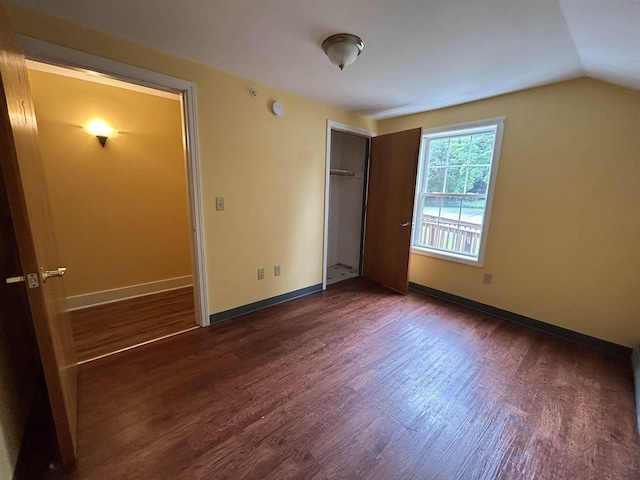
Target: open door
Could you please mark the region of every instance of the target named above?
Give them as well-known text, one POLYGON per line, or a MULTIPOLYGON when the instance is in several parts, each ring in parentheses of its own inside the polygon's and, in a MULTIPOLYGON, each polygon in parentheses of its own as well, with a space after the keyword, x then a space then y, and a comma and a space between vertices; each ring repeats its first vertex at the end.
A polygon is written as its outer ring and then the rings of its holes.
POLYGON ((0 165, 0 170, 13 223, 6 228, 14 228, 22 272, 3 272, 2 282, 7 284, 6 277, 11 276, 8 286, 27 294, 29 309, 22 314, 33 322, 55 423, 62 462, 67 463, 75 460, 77 420, 77 365, 70 322, 65 306, 65 296, 62 281, 54 277, 61 276, 56 240, 53 232, 43 169, 38 145, 36 120, 30 94, 25 60, 18 46, 4 10, 0 4, 0 165))
POLYGON ((363 263, 363 277, 370 279, 400 293, 406 294, 408 290, 408 274, 415 189, 421 134, 421 128, 374 137, 371 142, 363 263))

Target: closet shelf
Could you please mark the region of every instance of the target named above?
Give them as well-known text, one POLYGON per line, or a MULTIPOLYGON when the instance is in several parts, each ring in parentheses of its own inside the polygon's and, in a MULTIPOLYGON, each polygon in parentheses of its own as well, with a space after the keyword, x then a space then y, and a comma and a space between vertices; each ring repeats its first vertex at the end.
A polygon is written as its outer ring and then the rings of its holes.
POLYGON ((337 169, 330 169, 330 175, 341 176, 347 176, 352 177, 356 174, 355 173, 354 171, 337 169))

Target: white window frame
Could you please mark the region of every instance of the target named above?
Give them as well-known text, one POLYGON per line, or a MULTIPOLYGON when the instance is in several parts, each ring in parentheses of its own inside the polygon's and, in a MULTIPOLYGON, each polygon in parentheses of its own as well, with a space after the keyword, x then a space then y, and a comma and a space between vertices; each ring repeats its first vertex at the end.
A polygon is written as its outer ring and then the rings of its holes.
POLYGON ((483 267, 494 195, 502 143, 504 126, 506 121, 506 116, 427 129, 423 129, 421 142, 418 173, 416 181, 412 238, 411 249, 412 253, 429 256, 479 267, 483 267), (424 172, 427 166, 428 151, 426 147, 429 140, 457 135, 469 134, 488 127, 495 127, 496 131, 493 154, 491 163, 490 174, 480 240, 480 246, 477 259, 452 252, 432 249, 416 245, 421 226, 420 197, 422 193, 421 188, 424 172))

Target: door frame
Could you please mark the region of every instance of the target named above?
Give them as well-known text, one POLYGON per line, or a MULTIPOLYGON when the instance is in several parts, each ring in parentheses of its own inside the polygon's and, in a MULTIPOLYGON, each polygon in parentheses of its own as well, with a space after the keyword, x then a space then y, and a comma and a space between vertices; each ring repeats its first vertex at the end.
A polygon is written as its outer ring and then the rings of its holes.
MULTIPOLYGON (((375 132, 327 119, 326 143, 325 178, 325 192, 323 246, 322 279, 322 290, 326 290, 327 284, 328 243, 329 225, 330 178, 331 160, 332 131, 355 135, 369 139, 378 135, 375 132)), ((363 198, 366 198, 367 178, 365 174, 364 183, 365 194, 363 198)), ((366 209, 366 202, 362 209, 366 209)), ((365 162, 368 166, 368 157, 365 162)))
POLYGON ((27 59, 82 71, 96 73, 122 81, 179 94, 182 98, 183 118, 185 133, 185 150, 189 203, 189 211, 191 234, 191 245, 196 323, 203 327, 210 325, 206 268, 203 209, 199 146, 196 86, 193 82, 137 67, 18 34, 18 38, 27 59))

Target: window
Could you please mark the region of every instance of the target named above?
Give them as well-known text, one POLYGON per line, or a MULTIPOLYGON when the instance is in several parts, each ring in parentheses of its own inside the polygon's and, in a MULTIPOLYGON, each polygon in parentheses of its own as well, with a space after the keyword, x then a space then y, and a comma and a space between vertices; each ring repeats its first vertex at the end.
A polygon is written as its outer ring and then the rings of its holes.
POLYGON ((504 122, 504 117, 481 121, 427 130, 423 134, 419 172, 416 189, 416 202, 412 248, 412 252, 482 266, 488 228, 494 185, 496 177, 504 122))

